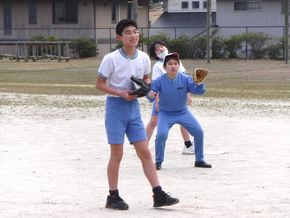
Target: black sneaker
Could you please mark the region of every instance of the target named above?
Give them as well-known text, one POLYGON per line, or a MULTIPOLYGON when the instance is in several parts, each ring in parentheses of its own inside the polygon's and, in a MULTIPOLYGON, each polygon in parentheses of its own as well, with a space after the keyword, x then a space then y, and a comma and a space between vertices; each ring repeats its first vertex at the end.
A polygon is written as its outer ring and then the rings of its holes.
POLYGON ((111 195, 107 196, 106 206, 105 207, 107 208, 119 210, 126 210, 130 207, 128 205, 121 197, 117 196, 109 196, 111 195))
POLYGON ((156 169, 157 170, 161 170, 161 163, 155 163, 156 169))
POLYGON ((212 165, 207 163, 208 162, 202 161, 198 161, 200 162, 195 162, 195 167, 206 168, 212 168, 212 165))
POLYGON ((179 202, 179 199, 175 198, 172 197, 163 191, 161 193, 157 195, 155 193, 153 196, 154 203, 153 207, 157 207, 168 206, 176 204, 179 202))

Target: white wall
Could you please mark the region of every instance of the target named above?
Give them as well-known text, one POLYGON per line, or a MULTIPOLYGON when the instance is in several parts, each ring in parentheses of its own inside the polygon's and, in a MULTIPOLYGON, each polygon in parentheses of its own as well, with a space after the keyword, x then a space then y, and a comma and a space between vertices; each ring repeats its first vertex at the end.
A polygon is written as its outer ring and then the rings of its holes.
MULTIPOLYGON (((167 8, 169 13, 172 12, 176 13, 177 12, 183 12, 181 13, 188 12, 206 12, 207 10, 207 8, 203 8, 203 3, 204 1, 206 2, 207 0, 168 0, 168 3, 167 8), (198 9, 192 9, 192 2, 195 1, 199 1, 199 4, 200 8, 198 9), (188 9, 183 9, 181 8, 182 2, 188 2, 188 9)), ((216 10, 216 0, 212 0, 212 11, 215 12, 216 10)))
MULTIPOLYGON (((272 27, 262 28, 261 26, 284 26, 284 15, 282 14, 282 10, 281 1, 275 0, 268 0, 270 1, 264 0, 262 2, 262 11, 234 11, 234 1, 218 0, 217 7, 217 25, 221 27, 238 26, 255 26, 257 27, 249 28, 248 31, 261 32, 265 32, 271 35, 276 36, 282 36, 283 32, 283 28, 276 27, 272 27)), ((238 34, 246 31, 245 28, 224 28, 219 30, 219 34, 226 35, 238 34)))

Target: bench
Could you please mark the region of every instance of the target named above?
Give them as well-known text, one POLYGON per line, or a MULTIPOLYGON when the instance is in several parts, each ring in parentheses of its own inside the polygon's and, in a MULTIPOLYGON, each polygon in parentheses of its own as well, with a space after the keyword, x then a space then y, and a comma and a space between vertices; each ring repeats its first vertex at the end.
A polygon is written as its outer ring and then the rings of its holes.
POLYGON ((19 60, 24 60, 27 62, 28 60, 32 60, 33 62, 46 58, 52 60, 64 61, 68 61, 72 58, 70 57, 69 56, 69 42, 67 41, 0 41, 0 46, 15 46, 16 50, 16 54, 15 55, 11 54, 0 54, 1 59, 2 58, 8 58, 12 60, 21 61, 19 60))

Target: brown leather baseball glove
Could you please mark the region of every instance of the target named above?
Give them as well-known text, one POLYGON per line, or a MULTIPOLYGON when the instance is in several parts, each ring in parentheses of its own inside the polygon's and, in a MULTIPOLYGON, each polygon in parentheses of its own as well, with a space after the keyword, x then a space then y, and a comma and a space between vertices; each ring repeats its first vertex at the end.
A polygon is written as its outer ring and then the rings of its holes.
POLYGON ((198 84, 198 85, 202 83, 202 81, 203 83, 208 73, 208 70, 204 68, 195 68, 194 72, 192 76, 192 77, 196 84, 198 84))

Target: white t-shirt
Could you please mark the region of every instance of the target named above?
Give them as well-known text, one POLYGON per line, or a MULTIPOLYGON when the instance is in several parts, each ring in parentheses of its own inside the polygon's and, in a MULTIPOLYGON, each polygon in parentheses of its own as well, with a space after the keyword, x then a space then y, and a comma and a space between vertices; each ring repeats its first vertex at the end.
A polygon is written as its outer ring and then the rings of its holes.
POLYGON ((134 89, 133 83, 130 79, 131 75, 143 79, 144 75, 148 75, 150 73, 151 65, 150 59, 148 55, 144 52, 137 49, 134 58, 130 58, 124 53, 122 49, 117 50, 112 52, 104 56, 102 61, 98 70, 98 75, 104 79, 106 79, 107 85, 116 89, 121 90, 130 90, 134 89))
MULTIPOLYGON (((152 70, 152 81, 154 80, 158 77, 166 73, 166 72, 163 66, 163 60, 159 60, 153 65, 152 70)), ((187 74, 186 73, 186 71, 181 62, 180 63, 180 64, 178 72, 183 73, 187 74)))

